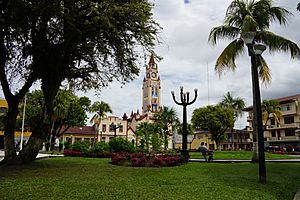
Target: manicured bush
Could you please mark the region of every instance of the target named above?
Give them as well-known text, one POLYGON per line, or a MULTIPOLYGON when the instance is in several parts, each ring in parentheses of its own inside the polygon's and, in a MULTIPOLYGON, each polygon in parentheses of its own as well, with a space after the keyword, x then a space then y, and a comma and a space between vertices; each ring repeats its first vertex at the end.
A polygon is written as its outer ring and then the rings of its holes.
POLYGON ((90 153, 91 152, 99 154, 98 153, 108 152, 109 150, 109 145, 103 141, 97 143, 90 149, 90 153))
POLYGON ((76 157, 80 157, 83 156, 83 153, 79 151, 65 149, 64 152, 64 156, 76 157))
POLYGON ((83 153, 88 153, 89 151, 90 146, 90 142, 86 141, 75 141, 72 146, 72 150, 77 151, 79 151, 83 153))
POLYGON ((131 142, 127 141, 127 140, 120 137, 114 137, 116 138, 112 138, 109 142, 110 152, 116 153, 119 152, 124 152, 133 153, 135 152, 135 148, 132 144, 131 142))
POLYGON ((165 155, 148 155, 140 153, 135 154, 121 153, 114 153, 112 157, 112 164, 119 165, 129 165, 135 167, 156 167, 173 166, 177 166, 182 164, 186 162, 186 161, 183 157, 179 156, 165 155))

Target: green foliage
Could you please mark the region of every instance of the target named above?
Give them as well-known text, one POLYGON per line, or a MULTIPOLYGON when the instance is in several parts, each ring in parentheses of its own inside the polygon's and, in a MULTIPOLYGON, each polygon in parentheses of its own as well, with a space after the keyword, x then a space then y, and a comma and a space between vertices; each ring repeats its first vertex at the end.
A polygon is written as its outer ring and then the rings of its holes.
POLYGON ((94 113, 95 113, 93 117, 91 118, 90 122, 94 123, 92 124, 97 124, 99 125, 103 117, 104 118, 106 115, 106 113, 112 113, 112 110, 108 103, 107 103, 103 101, 99 102, 100 101, 97 101, 93 103, 89 109, 89 112, 94 113))
POLYGON ((79 151, 84 153, 88 153, 90 148, 90 142, 86 141, 75 141, 72 146, 72 150, 79 151))
POLYGON ((112 138, 109 142, 110 152, 126 152, 131 153, 135 152, 135 149, 131 142, 127 141, 127 140, 120 137, 114 137, 116 138, 112 138))
POLYGON ((99 142, 94 145, 91 149, 90 151, 94 153, 99 153, 108 152, 110 149, 109 145, 103 141, 101 142, 99 142))
POLYGON ((236 121, 238 117, 242 117, 243 112, 242 111, 245 107, 245 102, 242 98, 238 97, 233 97, 232 93, 231 92, 227 92, 223 97, 223 98, 219 104, 223 107, 225 108, 229 108, 233 110, 234 112, 235 119, 236 121))
POLYGON ((216 106, 209 106, 201 108, 195 109, 193 112, 191 121, 194 127, 198 127, 202 129, 202 130, 206 130, 210 132, 212 135, 212 139, 219 145, 221 141, 225 139, 226 135, 225 134, 226 131, 233 128, 234 124, 234 114, 232 109, 226 108, 222 108, 222 107, 218 105, 216 106))
POLYGON ((161 133, 162 133, 164 140, 164 149, 166 150, 168 146, 168 138, 172 133, 172 132, 179 123, 179 119, 177 114, 174 108, 171 108, 164 106, 159 112, 154 115, 154 120, 157 125, 158 126, 162 129, 161 133))
POLYGON ((275 100, 263 100, 261 107, 262 109, 263 120, 265 123, 266 126, 268 122, 271 118, 271 116, 276 120, 278 124, 280 123, 280 119, 282 118, 281 106, 279 101, 275 100))

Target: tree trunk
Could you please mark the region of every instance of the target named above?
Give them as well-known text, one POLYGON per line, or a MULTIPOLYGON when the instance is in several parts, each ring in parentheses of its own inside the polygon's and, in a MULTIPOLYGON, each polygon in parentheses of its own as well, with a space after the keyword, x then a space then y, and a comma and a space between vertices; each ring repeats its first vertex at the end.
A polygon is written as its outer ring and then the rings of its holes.
POLYGON ((42 145, 46 138, 48 134, 49 128, 49 124, 45 123, 46 122, 41 122, 39 126, 37 126, 35 130, 33 130, 32 134, 25 146, 19 154, 18 159, 18 164, 22 164, 34 161, 39 152, 40 148, 41 150, 42 145))
POLYGON ((2 164, 14 164, 16 160, 17 154, 16 156, 15 141, 15 130, 16 120, 18 113, 18 103, 17 101, 13 101, 13 102, 9 104, 9 108, 7 114, 5 118, 4 140, 5 152, 5 156, 3 162, 2 160, 2 164))

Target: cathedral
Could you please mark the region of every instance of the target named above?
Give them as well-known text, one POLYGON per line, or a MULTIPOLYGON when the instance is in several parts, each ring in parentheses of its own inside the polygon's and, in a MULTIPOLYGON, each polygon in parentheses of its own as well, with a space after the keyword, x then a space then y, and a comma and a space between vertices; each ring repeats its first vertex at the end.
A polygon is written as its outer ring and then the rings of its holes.
MULTIPOLYGON (((65 136, 66 136, 65 141, 70 140, 73 142, 77 140, 89 140, 91 141, 96 140, 97 142, 102 141, 109 142, 111 138, 116 137, 121 137, 128 140, 137 145, 140 143, 137 141, 136 132, 138 124, 144 122, 152 123, 154 114, 160 111, 161 107, 161 82, 157 63, 155 61, 154 55, 151 55, 149 61, 146 65, 146 73, 145 73, 142 85, 142 93, 141 98, 142 102, 141 109, 141 114, 139 110, 138 110, 129 114, 124 113, 123 117, 121 118, 114 116, 108 116, 104 119, 102 119, 98 127, 94 127, 96 134, 96 138, 91 134, 87 135, 83 138, 82 134, 75 134, 76 131, 70 133, 66 133, 65 136)), ((168 147, 171 148, 172 146, 172 137, 169 138, 168 147)), ((83 131, 81 130, 76 132, 83 131)))

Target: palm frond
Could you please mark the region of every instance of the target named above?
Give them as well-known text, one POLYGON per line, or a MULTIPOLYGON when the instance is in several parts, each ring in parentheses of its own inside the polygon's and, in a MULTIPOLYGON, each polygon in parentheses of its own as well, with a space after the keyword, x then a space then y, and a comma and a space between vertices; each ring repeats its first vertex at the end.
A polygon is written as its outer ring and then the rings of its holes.
POLYGON ((261 55, 257 55, 258 61, 258 69, 259 77, 261 80, 265 85, 266 86, 270 83, 272 79, 271 75, 271 71, 269 67, 264 59, 261 55))
POLYGON ((216 44, 217 42, 217 40, 226 38, 229 39, 234 39, 238 37, 239 33, 239 29, 234 27, 224 25, 220 25, 222 26, 215 27, 211 29, 208 40, 210 42, 213 44, 216 44))
POLYGON ((268 31, 261 31, 263 32, 259 32, 256 38, 258 41, 262 42, 267 45, 270 51, 270 52, 277 51, 289 52, 291 56, 291 58, 299 58, 300 56, 300 49, 297 44, 281 36, 280 36, 268 31))
POLYGON ((244 42, 240 39, 235 39, 237 40, 232 41, 223 51, 220 56, 219 56, 215 65, 215 69, 216 73, 220 76, 227 70, 232 70, 233 72, 236 68, 235 61, 236 57, 242 53, 243 51, 244 46, 244 42))
POLYGON ((247 14, 244 18, 241 29, 242 32, 255 31, 256 31, 256 28, 258 25, 257 21, 252 17, 254 16, 248 15, 247 14))

